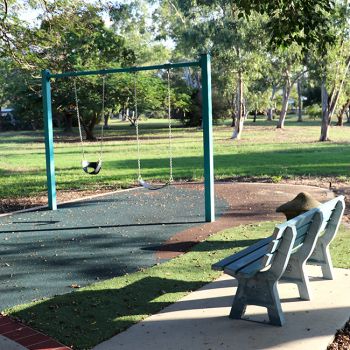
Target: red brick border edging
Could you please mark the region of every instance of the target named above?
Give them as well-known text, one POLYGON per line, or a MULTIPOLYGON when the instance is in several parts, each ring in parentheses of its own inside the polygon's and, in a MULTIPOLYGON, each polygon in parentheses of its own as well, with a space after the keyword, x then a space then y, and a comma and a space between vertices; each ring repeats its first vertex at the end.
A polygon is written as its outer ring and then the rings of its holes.
MULTIPOLYGON (((0 335, 9 339, 17 343, 30 350, 71 350, 70 348, 43 334, 19 322, 14 320, 8 316, 0 315, 0 335)), ((1 347, 1 341, 0 343, 0 349, 1 347)))

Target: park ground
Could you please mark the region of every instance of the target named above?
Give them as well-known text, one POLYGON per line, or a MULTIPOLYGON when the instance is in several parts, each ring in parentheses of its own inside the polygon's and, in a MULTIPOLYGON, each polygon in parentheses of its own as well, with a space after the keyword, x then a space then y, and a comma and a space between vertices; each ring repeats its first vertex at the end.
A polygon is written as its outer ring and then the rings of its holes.
MULTIPOLYGON (((320 131, 319 121, 305 119, 304 123, 297 123, 293 116, 287 120, 287 127, 283 130, 276 130, 274 123, 270 124, 261 119, 254 123, 248 119, 241 141, 230 140, 231 130, 228 122, 214 127, 214 154, 216 180, 227 181, 235 181, 301 184, 330 188, 338 194, 345 194, 349 199, 350 126, 332 127, 330 135, 332 141, 323 143, 317 142, 320 131)), ((67 200, 118 189, 136 186, 137 156, 134 129, 127 124, 113 120, 107 133, 104 145, 103 168, 99 176, 87 176, 80 169, 81 151, 77 133, 65 134, 61 132, 55 132, 55 154, 58 197, 60 201, 67 200)), ((0 144, 0 211, 5 212, 45 204, 45 163, 42 131, 33 132, 3 132, 0 144)), ((202 131, 194 128, 186 128, 174 123, 173 136, 174 178, 179 182, 201 181, 203 176, 202 159, 202 131)), ((149 120, 144 122, 141 129, 141 164, 144 178, 166 181, 168 176, 168 146, 166 122, 160 120, 156 121, 149 120)), ((350 263, 348 258, 350 243, 347 225, 349 215, 346 211, 345 220, 332 252, 339 258, 336 262, 336 266, 350 268, 350 263)), ((44 326, 48 322, 44 317, 31 317, 30 312, 32 305, 23 305, 7 311, 11 314, 24 320, 58 338, 55 330, 44 326)), ((245 228, 226 230, 220 236, 223 241, 245 236, 245 228)), ((87 159, 95 160, 98 156, 99 143, 86 143, 87 159)), ((208 281, 216 276, 209 272, 212 256, 205 258, 203 254, 198 258, 201 266, 209 268, 203 280, 208 281)), ((347 347, 348 332, 344 332, 330 349, 348 349, 338 344, 344 343, 347 347)), ((58 304, 56 299, 45 301, 42 307, 52 310, 60 303, 67 304, 63 298, 58 304)), ((266 231, 265 225, 274 225, 273 221, 255 228, 256 239, 266 231)), ((176 297, 164 295, 165 303, 173 302, 181 296, 178 292, 176 297)), ((181 263, 194 258, 189 254, 185 254, 181 263)), ((146 315, 142 315, 138 318, 132 319, 131 323, 136 322, 146 315)), ((162 278, 162 266, 156 266, 162 278)), ((57 311, 58 317, 66 317, 63 309, 63 314, 57 311)), ((107 283, 103 288, 112 288, 113 284, 107 283)), ((121 285, 125 285, 126 281, 120 280, 121 285)), ((63 339, 72 342, 73 338, 63 339)))

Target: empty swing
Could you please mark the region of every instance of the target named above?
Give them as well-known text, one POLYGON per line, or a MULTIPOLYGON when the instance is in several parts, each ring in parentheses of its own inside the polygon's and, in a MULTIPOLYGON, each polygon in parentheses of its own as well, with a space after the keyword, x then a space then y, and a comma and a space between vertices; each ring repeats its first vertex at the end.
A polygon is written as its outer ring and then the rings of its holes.
MULTIPOLYGON (((104 125, 102 120, 101 127, 100 148, 99 159, 96 161, 88 161, 85 156, 84 144, 82 132, 81 119, 79 108, 79 101, 77 93, 76 79, 74 77, 74 88, 76 107, 76 113, 78 122, 78 126, 82 153, 82 159, 81 163, 83 171, 88 174, 93 175, 97 175, 100 171, 102 167, 103 140, 104 136, 104 125)), ((105 75, 102 78, 102 117, 104 117, 105 99, 105 75)))
POLYGON ((172 134, 171 111, 171 106, 170 83, 170 71, 168 68, 167 73, 167 88, 168 92, 167 97, 168 101, 168 133, 169 141, 168 145, 169 157, 169 178, 167 182, 162 184, 154 184, 147 182, 142 178, 141 169, 140 143, 139 130, 139 119, 137 101, 137 80, 136 71, 134 74, 134 100, 135 116, 136 136, 137 144, 138 180, 139 184, 143 187, 149 190, 158 190, 168 186, 173 182, 173 171, 172 148, 172 134))

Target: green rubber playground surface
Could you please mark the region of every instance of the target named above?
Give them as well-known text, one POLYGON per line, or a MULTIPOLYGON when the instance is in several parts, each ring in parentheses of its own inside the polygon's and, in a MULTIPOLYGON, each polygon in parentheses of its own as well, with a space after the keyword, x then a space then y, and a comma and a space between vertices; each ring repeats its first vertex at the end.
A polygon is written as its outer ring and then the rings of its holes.
MULTIPOLYGON (((60 206, 58 211, 43 210, 18 214, 0 218, 0 280, 1 310, 16 305, 45 297, 71 292, 74 287, 87 285, 100 280, 122 275, 136 271, 142 268, 151 266, 159 262, 155 254, 161 244, 177 233, 187 229, 204 223, 204 192, 195 189, 177 186, 172 186, 158 191, 150 191, 143 189, 138 189, 76 202, 60 206)), ((226 203, 216 197, 216 211, 218 216, 225 210, 226 203)))

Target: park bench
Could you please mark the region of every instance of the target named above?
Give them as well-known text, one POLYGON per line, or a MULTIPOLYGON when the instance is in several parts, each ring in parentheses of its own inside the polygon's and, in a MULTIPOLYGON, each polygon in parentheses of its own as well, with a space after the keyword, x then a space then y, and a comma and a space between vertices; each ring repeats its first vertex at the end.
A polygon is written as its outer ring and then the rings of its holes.
POLYGON ((308 277, 305 271, 306 262, 321 266, 324 279, 333 279, 332 266, 329 250, 329 245, 336 234, 345 208, 344 196, 339 196, 290 220, 276 226, 273 233, 270 237, 261 240, 251 246, 212 265, 213 270, 222 270, 238 280, 238 286, 229 317, 236 319, 241 319, 248 304, 266 307, 268 311, 269 320, 271 324, 281 326, 285 323, 277 288, 277 284, 280 279, 297 284, 301 300, 310 300, 311 296, 308 277))

